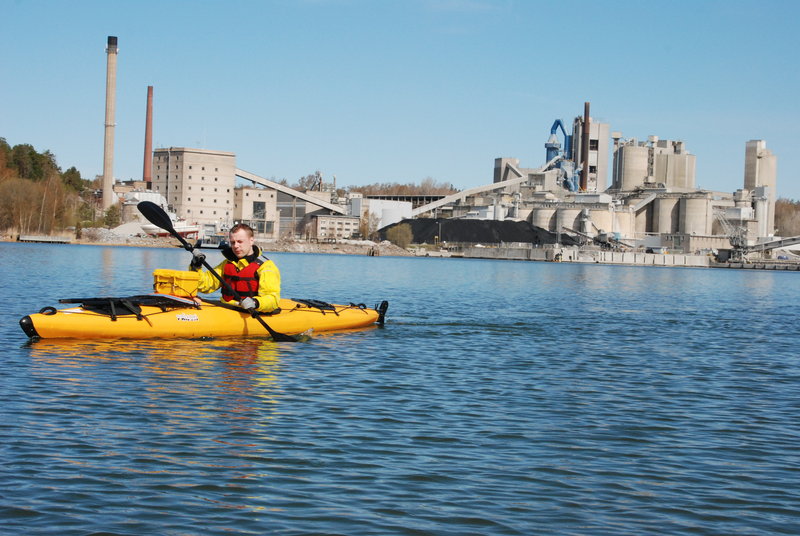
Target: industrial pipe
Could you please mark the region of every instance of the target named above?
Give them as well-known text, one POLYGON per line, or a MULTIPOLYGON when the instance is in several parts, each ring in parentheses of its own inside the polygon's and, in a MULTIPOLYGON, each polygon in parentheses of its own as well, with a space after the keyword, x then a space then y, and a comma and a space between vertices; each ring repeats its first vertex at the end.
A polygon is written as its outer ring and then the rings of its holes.
POLYGON ((145 134, 144 156, 143 169, 143 180, 146 184, 146 188, 150 189, 152 182, 152 116, 153 94, 153 86, 147 86, 147 100, 145 134))
POLYGON ((589 167, 589 148, 590 126, 590 117, 589 113, 590 107, 590 102, 585 102, 582 142, 582 169, 580 183, 580 191, 586 191, 588 187, 589 167))

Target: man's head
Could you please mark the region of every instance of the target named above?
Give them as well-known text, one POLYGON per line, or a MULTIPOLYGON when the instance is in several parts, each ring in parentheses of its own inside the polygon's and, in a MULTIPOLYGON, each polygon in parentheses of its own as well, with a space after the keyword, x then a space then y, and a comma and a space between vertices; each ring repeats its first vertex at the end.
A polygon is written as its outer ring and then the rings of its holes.
POLYGON ((255 242, 253 229, 249 226, 245 224, 239 223, 231 228, 229 234, 230 247, 237 258, 243 258, 253 254, 254 251, 253 247, 255 242))

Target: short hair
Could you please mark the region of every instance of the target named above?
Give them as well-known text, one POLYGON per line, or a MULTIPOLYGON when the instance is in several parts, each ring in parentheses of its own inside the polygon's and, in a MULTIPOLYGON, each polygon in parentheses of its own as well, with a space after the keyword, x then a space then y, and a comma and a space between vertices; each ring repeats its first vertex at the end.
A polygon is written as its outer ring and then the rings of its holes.
POLYGON ((251 238, 254 236, 254 231, 249 225, 242 223, 238 223, 232 227, 229 231, 229 236, 241 230, 245 230, 251 238))

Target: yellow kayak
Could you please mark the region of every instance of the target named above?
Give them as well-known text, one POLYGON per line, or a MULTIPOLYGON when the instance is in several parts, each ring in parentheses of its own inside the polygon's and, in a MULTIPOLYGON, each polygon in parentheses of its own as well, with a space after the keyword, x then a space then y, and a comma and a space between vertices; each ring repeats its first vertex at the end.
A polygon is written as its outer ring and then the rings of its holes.
MULTIPOLYGON (((60 300, 61 303, 79 304, 62 310, 47 306, 38 313, 23 317, 19 322, 23 330, 30 338, 59 338, 82 339, 113 338, 137 339, 152 338, 186 338, 243 336, 254 337, 270 337, 262 323, 247 312, 217 301, 202 301, 198 303, 191 299, 165 294, 150 294, 121 298, 99 298, 60 300)), ((371 309, 362 304, 331 304, 316 300, 282 299, 276 312, 260 315, 261 319, 277 332, 289 335, 296 335, 310 331, 322 332, 355 329, 382 323, 389 303, 383 302, 371 309)))

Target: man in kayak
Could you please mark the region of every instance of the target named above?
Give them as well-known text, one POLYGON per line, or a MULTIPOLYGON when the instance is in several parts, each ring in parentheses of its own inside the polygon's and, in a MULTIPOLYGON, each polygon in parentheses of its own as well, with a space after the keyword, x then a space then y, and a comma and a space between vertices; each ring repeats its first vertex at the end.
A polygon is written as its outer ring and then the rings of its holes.
MULTIPOLYGON (((232 227, 229 232, 229 246, 222 250, 225 259, 213 269, 242 297, 238 305, 248 311, 270 312, 277 308, 280 298, 280 273, 276 265, 270 260, 262 255, 260 248, 255 245, 254 232, 250 226, 241 223, 232 227)), ((202 271, 198 285, 198 291, 204 293, 214 292, 221 287, 219 280, 207 271, 202 271)), ((189 268, 194 271, 201 271, 206 256, 198 250, 194 250, 194 255, 189 268)), ((237 304, 235 297, 223 287, 222 298, 225 303, 237 304)))

